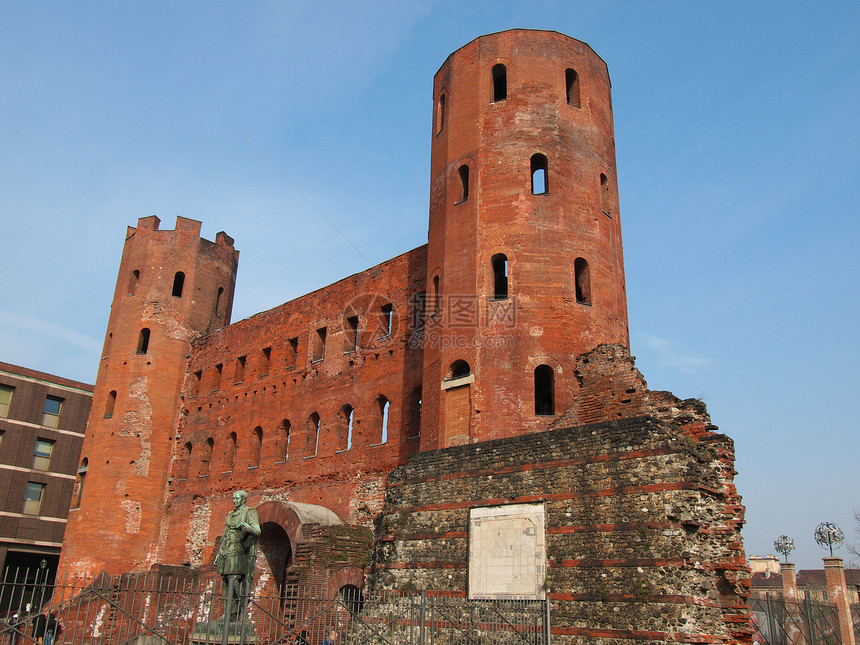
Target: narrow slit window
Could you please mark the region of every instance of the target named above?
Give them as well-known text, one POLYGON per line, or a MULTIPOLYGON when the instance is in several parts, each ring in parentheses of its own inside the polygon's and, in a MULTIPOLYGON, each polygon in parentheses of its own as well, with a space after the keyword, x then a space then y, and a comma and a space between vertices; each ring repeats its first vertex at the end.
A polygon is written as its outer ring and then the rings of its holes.
POLYGON ((245 370, 246 362, 246 356, 241 356, 237 358, 234 376, 234 383, 241 383, 244 379, 245 370))
POLYGON ((137 286, 139 280, 140 274, 140 270, 133 270, 130 275, 127 290, 127 294, 131 296, 135 295, 137 286))
POLYGON ((287 343, 286 350, 285 367, 292 368, 296 366, 298 343, 298 338, 290 338, 287 343))
POLYGON ((548 365, 539 365, 534 372, 534 384, 535 414, 538 416, 549 416, 554 415, 555 411, 554 404, 554 371, 552 367, 548 365))
POLYGON ((350 450, 352 446, 353 427, 354 419, 354 410, 351 405, 347 404, 341 408, 341 428, 338 439, 338 450, 350 450))
POLYGON ((325 351, 327 328, 323 327, 316 330, 316 332, 313 338, 314 342, 312 362, 322 361, 325 356, 325 351))
POLYGON ((458 171, 461 187, 460 202, 468 200, 469 196, 469 165, 461 165, 458 171))
POLYGON ((104 414, 104 418, 112 418, 117 398, 117 391, 110 391, 107 398, 104 414))
POLYGON ((216 317, 221 317, 221 303, 224 290, 224 287, 219 287, 216 297, 215 308, 215 313, 216 317))
POLYGON ((602 173, 600 175, 600 194, 601 208, 604 213, 608 215, 611 213, 611 204, 610 183, 606 174, 602 173))
POLYGON ((491 257, 491 263, 493 275, 494 292, 493 299, 498 300, 508 299, 508 260, 506 254, 497 254, 491 257))
POLYGON ((220 389, 221 380, 223 371, 223 364, 217 364, 214 369, 213 376, 213 381, 211 389, 214 391, 220 389))
POLYGON ((150 340, 150 328, 144 328, 140 331, 136 354, 147 354, 150 340))
POLYGON ((504 101, 507 97, 507 77, 505 64, 497 64, 492 67, 491 73, 493 88, 493 102, 504 101))
POLYGON ((88 470, 88 458, 84 458, 81 462, 77 470, 77 475, 73 492, 73 503, 71 507, 73 509, 79 509, 81 503, 86 477, 88 470))
POLYGON ((202 371, 195 371, 192 375, 189 385, 189 398, 192 398, 198 396, 201 382, 202 378, 202 371))
POLYGON ((112 341, 112 333, 108 333, 104 345, 103 354, 102 359, 109 357, 112 341))
POLYGON ((354 352, 358 347, 358 338, 359 320, 358 316, 352 316, 347 318, 346 338, 344 344, 344 352, 347 353, 354 352))
POLYGON ((443 92, 439 97, 437 105, 437 124, 436 133, 438 134, 443 129, 445 125, 446 115, 446 96, 443 92))
POLYGON ((259 373, 261 377, 262 376, 268 375, 270 366, 271 358, 271 347, 267 347, 262 349, 261 364, 259 373))
POLYGON ((278 436, 277 459, 285 461, 288 460, 291 435, 291 426, 290 421, 284 418, 278 428, 278 436))
POLYGON ((185 278, 185 273, 180 271, 175 274, 172 290, 172 297, 182 298, 185 278))
POLYGON ((574 264, 576 297, 576 301, 581 304, 591 304, 590 279, 590 268, 588 262, 583 258, 576 258, 574 264))
POLYGON ((211 472, 212 456, 214 453, 214 438, 209 437, 204 445, 206 446, 201 456, 201 468, 200 475, 209 475, 211 472))
POLYGON ((565 73, 566 91, 566 99, 568 104, 578 107, 581 107, 580 96, 580 86, 578 73, 573 68, 568 68, 565 73))
POLYGON ((531 175, 531 190, 533 194, 548 194, 548 161, 545 155, 538 153, 531 157, 530 163, 531 175))
POLYGON ((439 313, 441 305, 441 295, 439 290, 440 282, 439 276, 434 276, 433 281, 433 315, 439 313))
POLYGON ((237 449, 237 436, 235 432, 231 432, 228 437, 227 443, 224 454, 223 472, 232 472, 234 467, 235 456, 237 449))

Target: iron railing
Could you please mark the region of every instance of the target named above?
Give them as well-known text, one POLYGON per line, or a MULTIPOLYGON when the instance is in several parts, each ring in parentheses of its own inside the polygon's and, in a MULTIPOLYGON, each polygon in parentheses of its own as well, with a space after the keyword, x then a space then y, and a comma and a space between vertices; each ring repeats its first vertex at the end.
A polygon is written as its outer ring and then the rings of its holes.
POLYGON ((0 616, 3 620, 3 645, 143 645, 320 645, 331 632, 336 632, 336 644, 445 645, 459 643, 479 645, 549 645, 549 601, 519 600, 470 600, 458 595, 427 592, 383 591, 368 593, 351 586, 335 591, 294 586, 277 587, 269 581, 256 584, 249 594, 238 594, 237 602, 220 578, 203 578, 185 575, 139 574, 88 576, 70 575, 51 584, 25 572, 7 571, 0 587, 0 616), (53 612, 63 629, 51 639, 45 632, 48 613, 53 612), (223 619, 232 613, 233 620, 223 619))
POLYGON ((797 602, 768 594, 764 597, 756 597, 750 599, 754 631, 754 642, 763 645, 841 645, 842 641, 837 609, 834 604, 814 601, 808 597, 797 602))

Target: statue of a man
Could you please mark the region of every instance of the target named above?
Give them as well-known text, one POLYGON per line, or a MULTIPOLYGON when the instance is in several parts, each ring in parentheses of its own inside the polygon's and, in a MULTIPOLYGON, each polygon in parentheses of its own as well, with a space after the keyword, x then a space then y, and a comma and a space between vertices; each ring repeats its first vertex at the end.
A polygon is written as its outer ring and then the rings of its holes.
POLYGON ((214 562, 217 572, 223 576, 225 601, 231 578, 233 582, 233 593, 231 614, 234 618, 241 610, 240 601, 249 591, 255 567, 257 551, 257 543, 261 530, 256 510, 245 505, 248 495, 244 490, 238 490, 233 493, 234 510, 229 512, 225 521, 225 529, 221 539, 220 546, 214 562))

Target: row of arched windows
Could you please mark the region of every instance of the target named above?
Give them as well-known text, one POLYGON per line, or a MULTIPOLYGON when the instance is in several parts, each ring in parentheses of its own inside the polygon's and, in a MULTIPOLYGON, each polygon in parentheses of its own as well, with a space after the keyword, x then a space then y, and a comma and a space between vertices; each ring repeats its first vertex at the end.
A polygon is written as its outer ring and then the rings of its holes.
MULTIPOLYGON (((355 428, 362 422, 356 416, 356 410, 349 404, 344 404, 332 419, 324 424, 318 412, 311 413, 305 423, 303 436, 294 428, 289 419, 283 419, 271 433, 264 433, 262 426, 257 426, 240 441, 235 431, 218 440, 210 436, 203 442, 196 445, 191 441, 184 443, 177 458, 176 477, 180 479, 195 475, 204 477, 212 472, 232 472, 237 466, 255 470, 262 462, 278 464, 286 462, 289 458, 306 459, 316 457, 320 446, 321 433, 326 430, 334 441, 333 452, 343 452, 353 449, 355 428), (296 446, 296 439, 301 443, 296 446)), ((383 395, 378 395, 370 407, 365 423, 369 424, 369 445, 380 445, 388 443, 391 402, 383 395)))
MULTIPOLYGON (((171 294, 174 297, 181 298, 183 294, 185 278, 185 273, 181 271, 177 271, 174 276, 171 294)), ((127 287, 127 295, 132 296, 136 294, 137 287, 141 274, 140 270, 136 269, 131 272, 127 287)))
MULTIPOLYGON (((549 194, 548 169, 548 160, 545 154, 537 153, 530 157, 530 189, 532 194, 539 195, 549 194)), ((470 169, 468 164, 463 164, 457 169, 460 186, 455 203, 461 203, 469 199, 470 183, 470 169)), ((602 211, 607 214, 611 214, 611 185, 605 173, 600 173, 599 178, 600 203, 602 211)))
MULTIPOLYGON (((492 92, 490 103, 496 103, 508 100, 508 80, 507 69, 504 64, 499 63, 492 66, 490 71, 492 92)), ((564 75, 565 99, 566 104, 576 107, 581 107, 581 101, 580 78, 578 72, 573 68, 566 68, 564 75)), ((436 110, 436 133, 441 132, 445 125, 447 116, 447 99, 445 91, 439 94, 436 110)))

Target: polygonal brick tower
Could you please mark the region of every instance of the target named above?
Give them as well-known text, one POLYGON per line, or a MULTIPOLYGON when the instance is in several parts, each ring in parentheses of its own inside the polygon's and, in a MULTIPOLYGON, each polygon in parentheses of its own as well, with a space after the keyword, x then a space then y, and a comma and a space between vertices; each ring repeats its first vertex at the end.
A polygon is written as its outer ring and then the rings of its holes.
POLYGON ((543 430, 574 401, 578 387, 574 372, 576 356, 602 343, 629 344, 609 75, 604 61, 586 44, 556 32, 513 30, 480 37, 450 55, 435 76, 421 442, 422 451, 543 430))
POLYGON ((238 256, 231 237, 220 231, 214 243, 199 237, 201 222, 178 217, 175 230, 159 230, 159 219, 154 216, 140 219, 137 228, 128 228, 88 425, 77 482, 59 567, 66 572, 114 573, 147 569, 155 560, 154 546, 158 541, 164 502, 164 495, 190 340, 230 323, 238 256))

